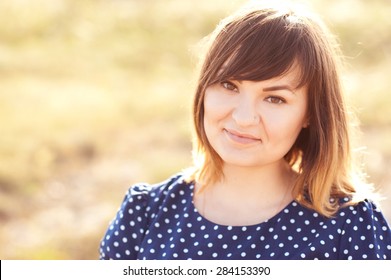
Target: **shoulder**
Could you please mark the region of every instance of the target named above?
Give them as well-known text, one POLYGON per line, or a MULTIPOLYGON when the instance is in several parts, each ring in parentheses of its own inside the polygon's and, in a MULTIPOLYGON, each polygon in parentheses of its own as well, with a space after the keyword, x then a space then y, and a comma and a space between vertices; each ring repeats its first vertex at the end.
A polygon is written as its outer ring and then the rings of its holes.
POLYGON ((381 210, 378 206, 377 203, 371 200, 367 199, 362 200, 357 202, 352 202, 349 198, 341 199, 341 206, 339 210, 336 214, 337 217, 343 218, 346 222, 348 224, 355 222, 355 224, 364 224, 373 223, 373 222, 387 225, 387 222, 381 210))
POLYGON ((378 216, 383 216, 382 212, 378 206, 377 203, 372 200, 368 199, 364 199, 360 201, 356 202, 352 202, 350 198, 347 197, 340 200, 340 206, 341 206, 338 212, 336 213, 340 216, 355 216, 360 217, 363 219, 374 219, 378 216))
POLYGON ((140 183, 134 185, 129 188, 116 215, 110 224, 101 242, 100 251, 100 259, 120 259, 124 258, 131 259, 136 259, 145 235, 152 220, 167 200, 176 197, 176 193, 181 193, 191 183, 186 183, 183 179, 182 174, 178 173, 166 180, 156 184, 140 183))
MULTIPOLYGON (((366 199, 351 205, 348 204, 340 209, 337 213, 336 219, 339 220, 341 227, 341 234, 343 242, 341 242, 342 252, 346 257, 356 259, 391 259, 391 229, 381 210, 380 210, 375 202, 366 199)), ((345 202, 349 202, 346 198, 345 202)))
POLYGON ((186 182, 182 173, 177 173, 165 180, 158 183, 153 184, 145 183, 138 183, 131 186, 128 190, 124 200, 122 204, 134 204, 134 203, 152 206, 158 204, 162 203, 167 197, 174 197, 176 193, 181 193, 187 187, 192 184, 187 182, 186 182))

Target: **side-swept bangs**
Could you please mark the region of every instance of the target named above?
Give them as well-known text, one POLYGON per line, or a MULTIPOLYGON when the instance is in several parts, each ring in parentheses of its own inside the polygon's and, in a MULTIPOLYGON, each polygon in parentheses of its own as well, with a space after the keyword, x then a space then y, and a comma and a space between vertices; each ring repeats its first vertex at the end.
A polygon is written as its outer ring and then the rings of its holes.
POLYGON ((296 61, 299 64, 301 73, 298 83, 298 87, 304 86, 312 80, 314 69, 319 66, 319 62, 316 56, 317 51, 311 34, 303 20, 292 13, 276 14, 275 11, 267 10, 252 12, 243 17, 225 24, 221 23, 222 27, 213 39, 213 43, 205 64, 206 86, 229 79, 240 80, 260 81, 269 79, 280 76, 287 72, 296 61))

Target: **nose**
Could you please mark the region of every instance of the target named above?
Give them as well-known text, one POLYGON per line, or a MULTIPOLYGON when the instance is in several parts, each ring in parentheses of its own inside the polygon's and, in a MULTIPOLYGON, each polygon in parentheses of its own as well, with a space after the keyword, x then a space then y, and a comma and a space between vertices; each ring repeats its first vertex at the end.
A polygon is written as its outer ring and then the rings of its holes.
POLYGON ((259 123, 261 118, 256 105, 256 100, 253 99, 251 95, 243 94, 242 94, 235 107, 232 113, 232 117, 237 124, 238 125, 243 127, 248 126, 255 125, 259 123))

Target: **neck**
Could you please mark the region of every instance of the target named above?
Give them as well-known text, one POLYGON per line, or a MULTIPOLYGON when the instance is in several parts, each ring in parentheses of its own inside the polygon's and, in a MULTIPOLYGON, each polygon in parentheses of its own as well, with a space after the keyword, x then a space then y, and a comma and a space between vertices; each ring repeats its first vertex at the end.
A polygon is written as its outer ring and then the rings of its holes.
POLYGON ((285 192, 286 189, 292 185, 294 177, 294 173, 285 161, 279 161, 271 164, 259 167, 246 167, 234 166, 226 164, 224 165, 223 170, 224 178, 216 185, 223 185, 225 192, 229 192, 235 195, 248 196, 252 197, 257 196, 265 197, 268 196, 269 198, 275 194, 278 196, 285 192))
POLYGON ((224 178, 218 182, 209 186, 200 194, 195 197, 195 203, 200 212, 208 219, 219 224, 232 225, 249 225, 258 223, 270 218, 277 213, 291 201, 292 197, 290 192, 295 178, 295 174, 285 162, 282 161, 277 163, 256 168, 233 166, 225 164, 223 168, 224 178))

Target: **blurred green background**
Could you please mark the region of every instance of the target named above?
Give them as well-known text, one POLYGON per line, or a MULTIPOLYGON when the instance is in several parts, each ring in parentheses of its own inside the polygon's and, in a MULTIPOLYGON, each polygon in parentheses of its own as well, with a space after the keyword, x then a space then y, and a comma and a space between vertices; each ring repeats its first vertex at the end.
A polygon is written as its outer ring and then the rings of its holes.
MULTIPOLYGON (((193 1, 171 0, 1 0, 0 6, 0 259, 97 259, 100 240, 119 206, 128 187, 139 181, 157 182, 186 167, 191 163, 191 134, 190 107, 196 74, 197 54, 197 43, 212 30, 220 19, 245 2, 236 0, 203 0, 193 1)), ((362 135, 359 144, 365 148, 364 157, 369 178, 384 196, 391 196, 391 94, 391 4, 389 0, 318 0, 308 1, 320 13, 339 38, 348 64, 345 78, 348 95, 361 121, 362 135)), ((390 199, 385 199, 382 205, 387 218, 391 221, 390 199)))

